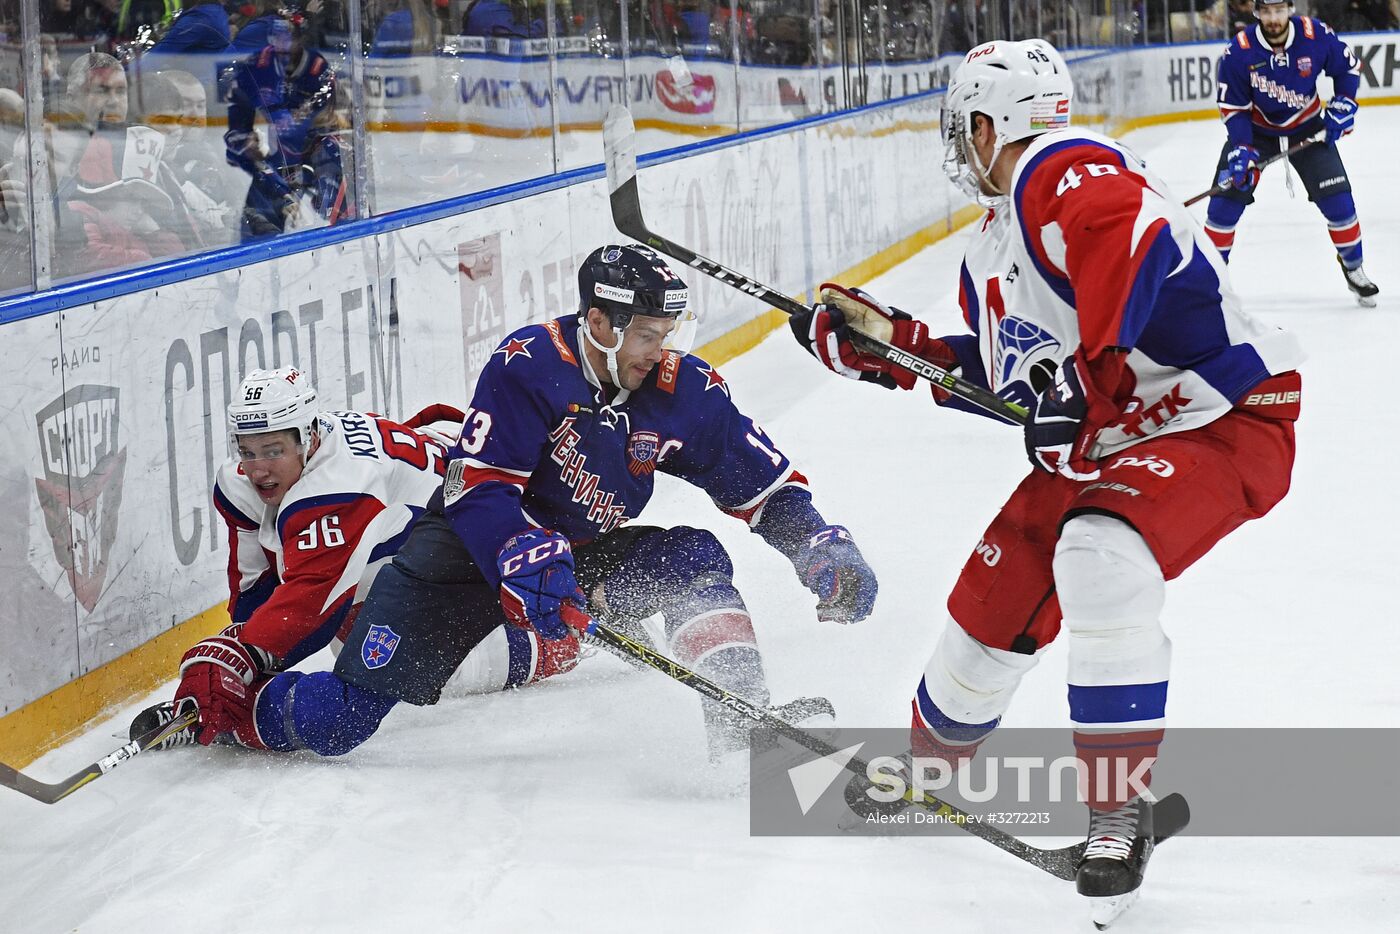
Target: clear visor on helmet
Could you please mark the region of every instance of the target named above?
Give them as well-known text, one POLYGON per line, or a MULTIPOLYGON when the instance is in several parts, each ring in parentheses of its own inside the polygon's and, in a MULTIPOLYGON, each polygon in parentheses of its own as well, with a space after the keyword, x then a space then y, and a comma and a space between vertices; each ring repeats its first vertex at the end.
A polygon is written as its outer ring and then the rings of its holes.
POLYGON ((672 350, 683 355, 690 353, 693 348, 698 329, 699 320, 697 315, 692 309, 686 308, 675 321, 675 326, 668 336, 664 345, 668 350, 672 350))
POLYGON ((293 429, 251 434, 229 433, 230 454, 242 464, 247 465, 260 462, 273 462, 289 457, 305 456, 307 445, 300 442, 300 433, 293 429))

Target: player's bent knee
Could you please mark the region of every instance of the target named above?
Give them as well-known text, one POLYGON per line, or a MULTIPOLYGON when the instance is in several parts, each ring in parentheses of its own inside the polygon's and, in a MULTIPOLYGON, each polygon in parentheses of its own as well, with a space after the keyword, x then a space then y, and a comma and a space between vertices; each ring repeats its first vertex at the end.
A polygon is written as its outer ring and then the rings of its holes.
POLYGON ((374 734, 383 718, 398 700, 343 681, 332 672, 312 673, 284 672, 270 683, 259 699, 257 714, 260 735, 270 748, 288 750, 305 748, 324 756, 343 756, 374 734))
POLYGON ((1004 713, 1025 672, 1034 667, 1039 657, 989 647, 974 639, 955 621, 950 619, 929 661, 915 702, 930 725, 941 717, 964 724, 983 724, 996 719, 1004 713))
POLYGON ((1054 581, 1066 628, 1073 632, 1156 625, 1165 599, 1165 582, 1160 566, 1142 536, 1128 523, 1116 517, 1098 514, 1084 514, 1073 517, 1065 524, 1055 549, 1053 564, 1054 581))

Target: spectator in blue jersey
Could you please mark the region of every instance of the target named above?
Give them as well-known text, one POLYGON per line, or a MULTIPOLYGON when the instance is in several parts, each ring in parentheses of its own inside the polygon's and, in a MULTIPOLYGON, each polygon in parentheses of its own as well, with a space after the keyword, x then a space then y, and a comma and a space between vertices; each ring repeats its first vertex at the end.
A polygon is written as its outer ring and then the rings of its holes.
MULTIPOLYGON (((752 621, 734 582, 733 563, 715 534, 698 528, 628 525, 650 500, 656 473, 668 473, 703 489, 722 511, 742 521, 790 561, 801 584, 816 595, 819 620, 855 623, 872 613, 877 583, 846 528, 828 523, 815 507, 805 479, 769 437, 734 405, 728 384, 708 362, 667 346, 692 330, 686 284, 651 249, 632 245, 599 247, 580 266, 580 311, 515 331, 493 352, 478 381, 458 442, 451 449, 444 483, 398 553, 375 579, 332 673, 283 672, 247 691, 263 674, 250 651, 237 685, 201 706, 202 742, 219 732, 225 706, 229 725, 255 719, 261 744, 273 750, 310 749, 322 755, 341 755, 366 740, 396 703, 432 704, 462 659, 504 620, 549 640, 568 638, 578 607, 660 644, 679 661, 755 703, 767 704, 770 696, 752 621)), ((726 709, 706 700, 704 716, 712 756, 721 757, 747 743, 745 724, 726 709)), ((815 702, 794 702, 779 709, 795 719, 822 708, 815 702)))
POLYGON ((245 170, 251 178, 241 224, 241 238, 246 241, 282 233, 290 220, 298 224, 318 223, 306 215, 302 201, 305 192, 313 212, 331 224, 344 215, 346 196, 339 138, 328 124, 336 94, 336 78, 325 58, 302 43, 300 14, 275 19, 268 33, 269 43, 253 55, 235 64, 228 110, 228 130, 225 135, 227 162, 245 170), (254 127, 261 115, 269 138, 266 151, 254 127))
POLYGON ((164 53, 221 53, 227 50, 231 41, 229 16, 221 0, 205 0, 183 10, 160 39, 146 53, 147 57, 164 53))
POLYGON ((462 19, 462 34, 476 36, 518 38, 538 38, 546 35, 546 22, 541 18, 531 19, 523 4, 506 3, 501 0, 474 0, 467 7, 462 19))
POLYGON ((1216 185, 1228 185, 1228 189, 1210 199, 1205 230, 1228 263, 1238 223, 1246 207, 1253 202, 1262 160, 1320 135, 1325 137, 1288 157, 1313 202, 1325 218, 1346 283, 1360 305, 1374 307, 1379 289, 1364 272, 1361 231, 1349 179, 1336 143, 1354 130, 1361 67, 1347 45, 1325 23, 1307 16, 1292 15, 1292 0, 1256 0, 1257 26, 1235 33, 1218 65, 1218 101, 1228 134, 1216 168, 1216 185), (1317 79, 1322 73, 1333 79, 1333 98, 1324 106, 1317 92, 1317 79))

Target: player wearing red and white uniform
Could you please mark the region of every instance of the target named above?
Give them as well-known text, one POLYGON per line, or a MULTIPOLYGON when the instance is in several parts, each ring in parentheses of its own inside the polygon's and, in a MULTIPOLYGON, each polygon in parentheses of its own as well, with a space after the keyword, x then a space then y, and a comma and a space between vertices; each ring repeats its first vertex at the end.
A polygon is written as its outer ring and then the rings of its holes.
MULTIPOLYGON (((228 530, 229 628, 191 648, 184 656, 175 702, 148 709, 133 724, 133 736, 172 717, 174 708, 189 698, 201 709, 200 729, 175 735, 166 745, 176 745, 230 731, 244 745, 262 745, 252 718, 234 710, 253 701, 269 674, 293 666, 329 644, 339 651, 337 635, 347 631, 377 572, 398 550, 442 481, 447 451, 456 439, 429 426, 436 422, 459 424, 463 413, 445 405, 429 406, 403 424, 365 412, 319 410, 311 381, 296 368, 253 371, 241 385, 228 413, 237 453, 218 470, 212 499, 228 530), (247 685, 223 678, 228 664, 253 676, 247 685)), ((542 647, 534 634, 522 631, 484 642, 479 657, 463 667, 457 684, 462 691, 482 691, 522 684, 572 667, 577 658, 577 640, 542 647)))
MULTIPOLYGON (((1099 759, 1112 760, 1122 776, 1156 755, 1164 723, 1171 645, 1159 621, 1167 579, 1173 579, 1239 524, 1265 514, 1288 491, 1301 391, 1298 345, 1292 337, 1243 313, 1212 242, 1162 182, 1125 146, 1099 134, 1069 128, 1072 83, 1062 57, 1043 40, 988 43, 971 50, 951 80, 944 107, 945 170, 964 192, 990 208, 970 241, 960 275, 959 302, 971 333, 934 338, 925 324, 853 290, 828 287, 822 304, 792 322, 797 338, 828 367, 848 377, 911 389, 913 375, 854 349, 848 328, 869 332, 1028 407, 1024 446, 1034 468, 1000 510, 966 564, 948 603, 951 618, 914 694, 913 752, 957 761, 970 756, 1000 720, 1021 678, 1063 627, 1069 632, 1068 694, 1077 752, 1089 774, 1090 840, 1077 878, 1080 893, 1116 900, 1137 889, 1150 848, 1151 808, 1136 796, 1123 801, 1117 782, 1097 783, 1099 759)), ((961 409, 970 406, 935 389, 936 401, 961 409)))

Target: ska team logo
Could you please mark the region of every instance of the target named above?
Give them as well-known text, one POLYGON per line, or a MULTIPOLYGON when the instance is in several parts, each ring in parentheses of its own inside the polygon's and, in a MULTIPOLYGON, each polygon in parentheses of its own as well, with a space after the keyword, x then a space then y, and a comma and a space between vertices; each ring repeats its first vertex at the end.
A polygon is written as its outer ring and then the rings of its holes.
POLYGON ((660 445, 659 435, 651 431, 638 431, 631 434, 628 444, 629 472, 635 477, 641 477, 654 471, 656 465, 655 461, 660 445))
POLYGON ((367 668, 376 669, 388 664, 400 642, 400 636, 387 626, 372 625, 369 630, 362 645, 362 659, 367 668))

